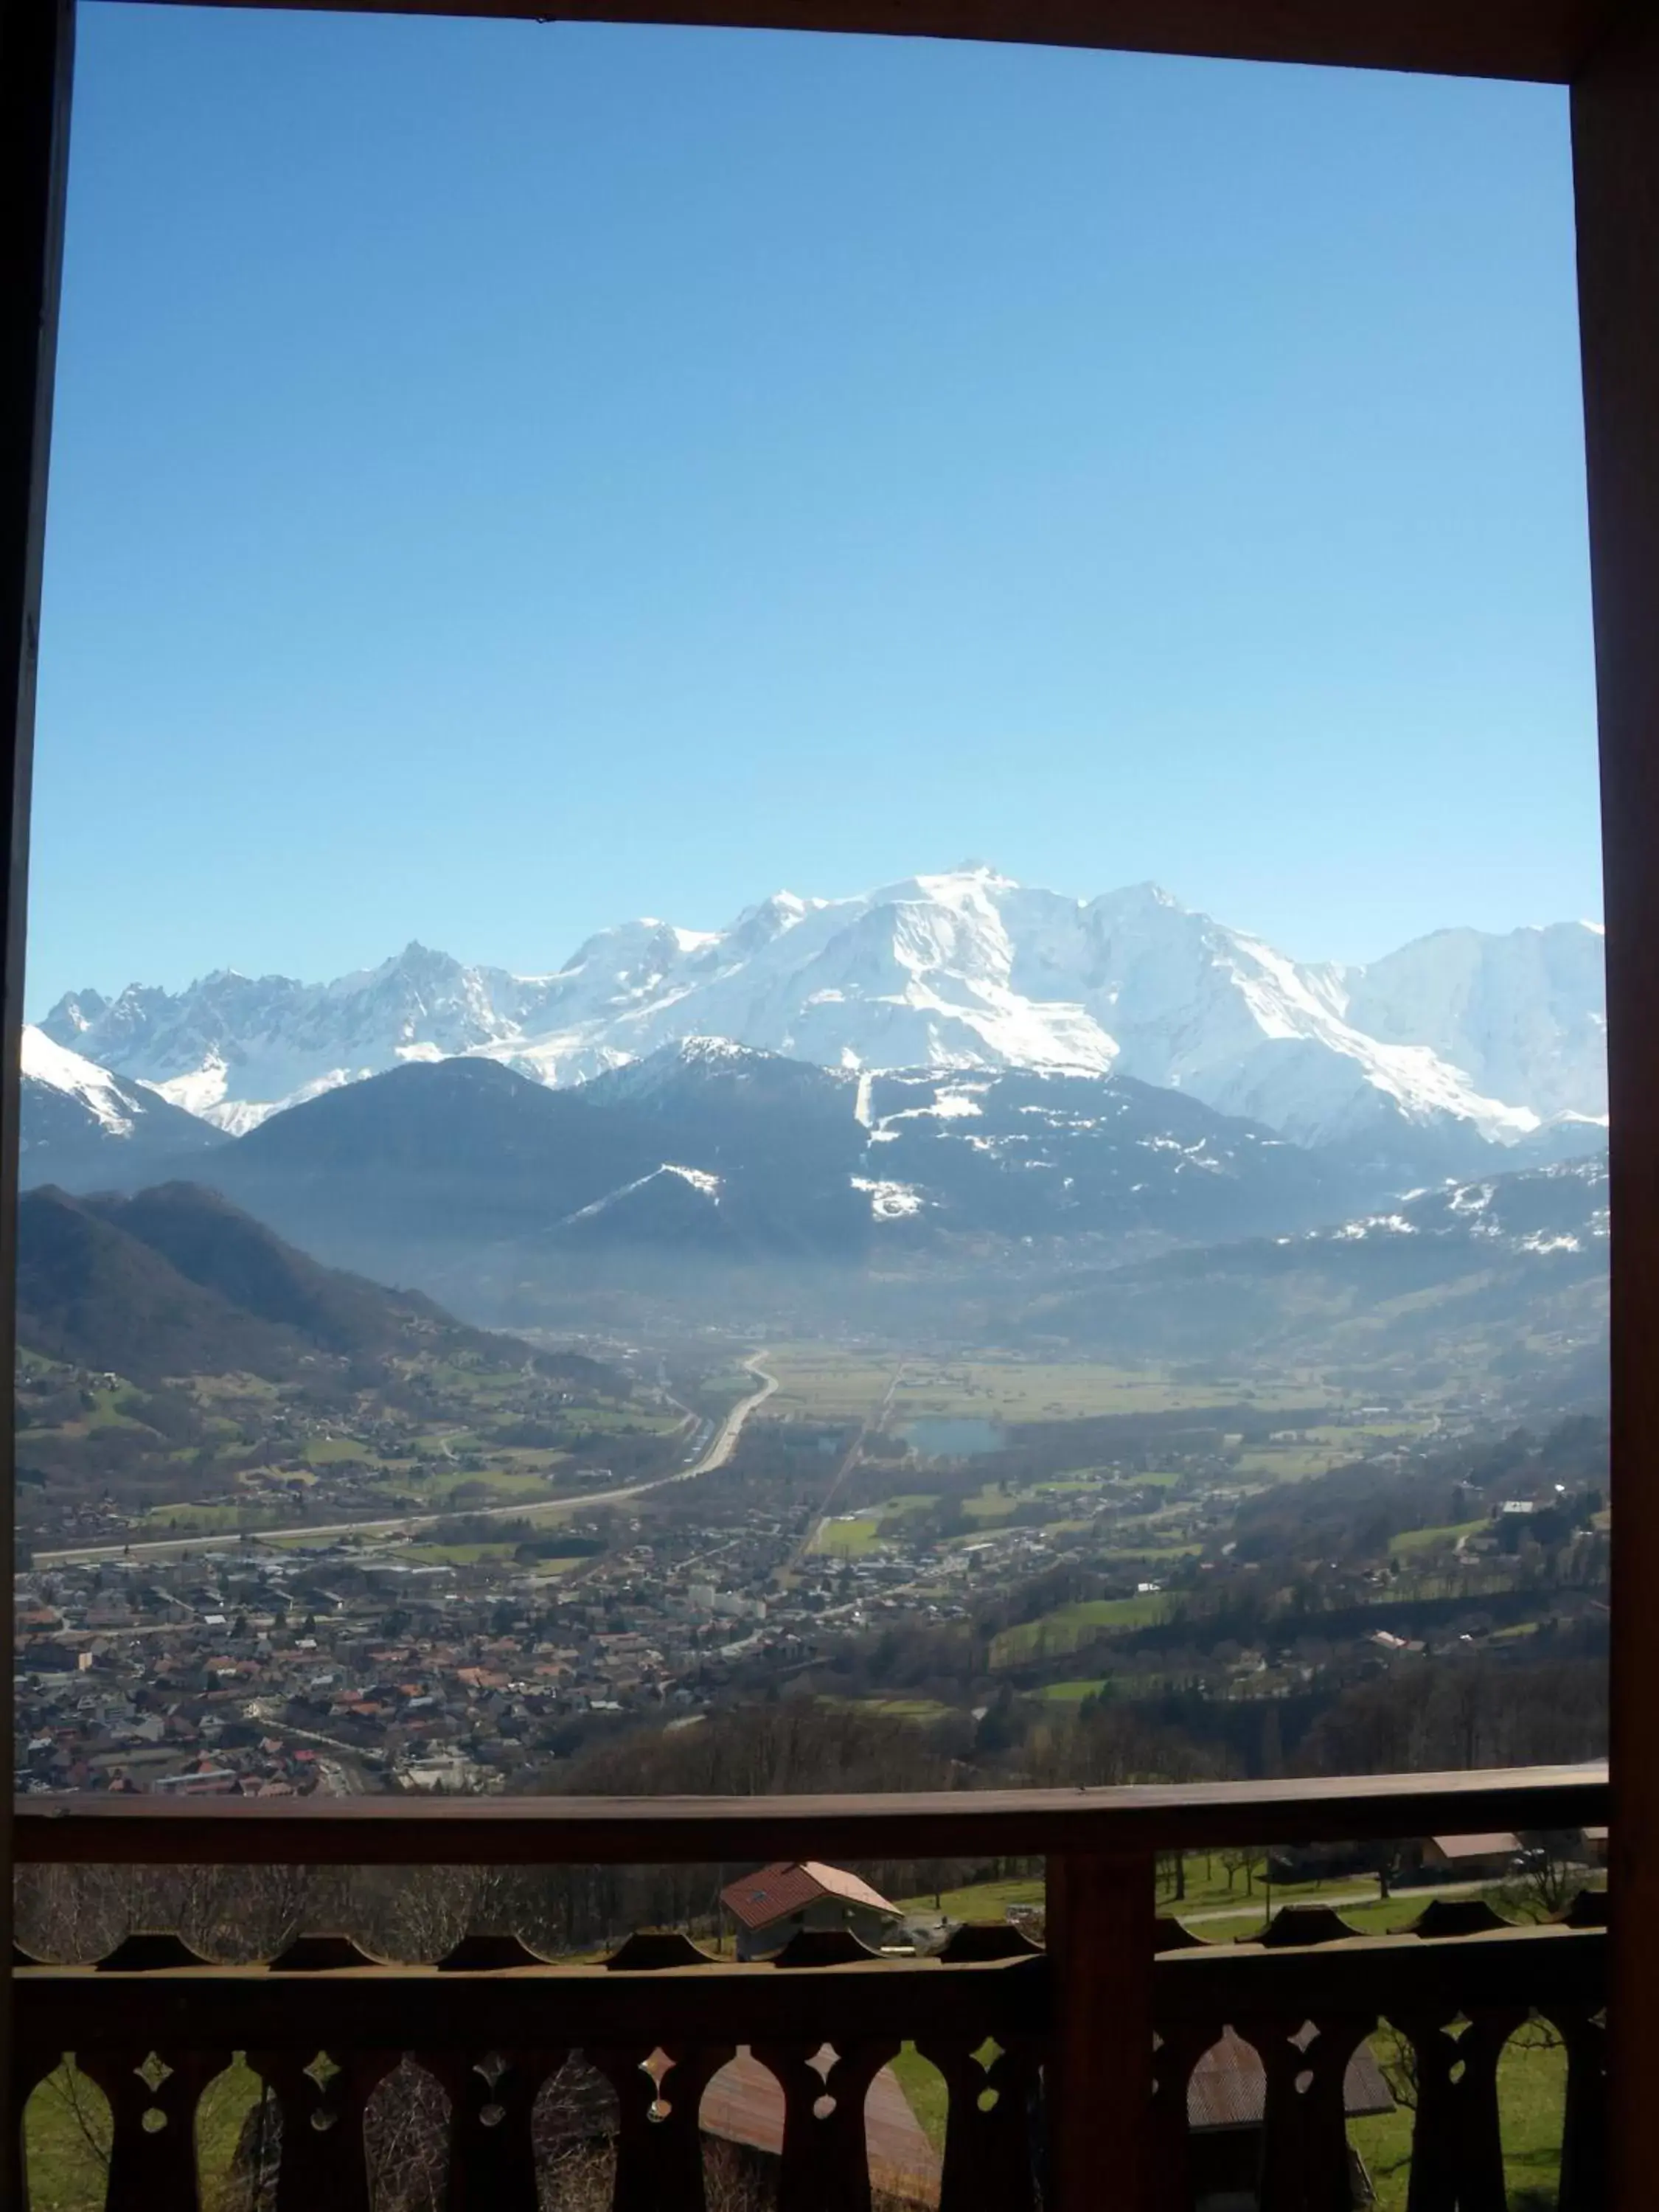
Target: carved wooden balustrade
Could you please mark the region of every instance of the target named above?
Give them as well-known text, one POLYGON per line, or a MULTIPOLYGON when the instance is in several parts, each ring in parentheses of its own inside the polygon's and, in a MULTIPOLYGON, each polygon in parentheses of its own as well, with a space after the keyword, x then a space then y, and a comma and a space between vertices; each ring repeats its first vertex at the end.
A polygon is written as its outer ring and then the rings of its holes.
POLYGON ((907 2042, 938 2067, 948 2090, 947 2138, 932 2194, 945 2212, 1188 2212, 1197 2184, 1188 2098, 1194 2069, 1228 2030, 1260 2057, 1257 2197, 1262 2212, 1335 2212, 1352 2203, 1345 2083, 1354 2053, 1386 2021, 1411 2050, 1417 2089, 1410 2212, 1504 2212, 1497 2064, 1509 2037, 1531 2019, 1551 2023, 1567 2053, 1560 2212, 1601 2212, 1605 2197, 1605 1893, 1587 1894, 1561 1924, 1510 1926, 1478 1901, 1431 1901, 1411 1931, 1362 1937, 1328 1908, 1291 1907, 1259 1942, 1211 1943, 1153 1913, 1153 1850, 1231 1844, 1577 1826, 1606 1821, 1607 1790, 1600 1769, 1348 1782, 852 1800, 467 1802, 434 1807, 361 1799, 315 1807, 24 1799, 17 1808, 21 1856, 94 1863, 516 1863, 1014 1856, 1047 1850, 1050 1865, 1047 1949, 1003 1927, 963 1929, 938 1959, 876 1959, 848 1936, 801 1938, 774 1964, 713 1960, 680 1935, 635 1936, 602 1966, 547 1965, 510 1939, 473 1939, 428 1967, 380 1965, 339 1936, 302 1937, 265 1966, 228 1967, 193 1960, 176 1936, 134 1936, 95 1966, 15 1965, 18 2104, 70 2052, 110 2101, 109 2212, 159 2212, 197 2204, 195 2108, 205 2086, 241 2052, 280 2115, 267 2200, 280 2212, 368 2212, 372 2197, 364 2117, 377 2087, 411 2057, 444 2093, 448 2212, 538 2212, 537 2100, 573 2065, 593 2069, 614 2094, 612 2212, 702 2212, 706 2202, 700 2109, 706 2087, 741 2049, 777 2080, 785 2116, 776 2183, 779 2212, 871 2212, 866 2097, 874 2077, 907 2042))

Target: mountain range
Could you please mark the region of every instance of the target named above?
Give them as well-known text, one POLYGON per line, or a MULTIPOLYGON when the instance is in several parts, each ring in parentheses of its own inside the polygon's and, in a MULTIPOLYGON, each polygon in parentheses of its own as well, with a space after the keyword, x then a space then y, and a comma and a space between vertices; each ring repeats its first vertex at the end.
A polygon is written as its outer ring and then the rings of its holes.
MULTIPOLYGON (((43 1084, 52 1114, 82 1113, 82 1199, 46 1189, 62 1274, 52 1291, 26 1268, 20 1292, 39 1322, 84 1333, 96 1284, 100 1328, 140 1368, 224 1339, 232 1364, 245 1327, 202 1301, 197 1249, 212 1251, 238 1305, 258 1304, 272 1230, 284 1241, 281 1317, 295 1327, 295 1245, 333 1267, 423 1288, 479 1322, 513 1328, 633 1328, 641 1310, 695 1322, 719 1313, 810 1334, 827 1327, 1170 1359, 1340 1366, 1372 1389, 1442 1370, 1466 1389, 1483 1373, 1553 1403, 1597 1398, 1605 1390, 1606 1164, 1600 1157, 1401 1190, 1377 1163, 1335 1146, 1305 1147, 1176 1091, 1121 1076, 1042 1069, 843 1071, 709 1040, 690 1040, 562 1090, 476 1054, 407 1066, 318 1096, 233 1139, 156 1100, 155 1125, 58 1047, 25 1085, 25 1130, 43 1084), (165 1142, 180 1121, 193 1142, 170 1158, 165 1142), (140 1266, 130 1246, 134 1233, 154 1249, 140 1266)), ((25 1170, 54 1152, 31 1145, 25 1170)), ((35 1329, 37 1348, 69 1340, 35 1329)))
POLYGON ((845 899, 771 896, 712 933, 639 920, 592 936, 555 973, 526 975, 463 963, 417 945, 371 970, 317 984, 217 970, 178 994, 133 983, 112 1000, 92 989, 63 997, 40 1024, 43 1039, 119 1078, 128 1102, 137 1085, 218 1130, 240 1135, 287 1108, 402 1066, 457 1058, 496 1061, 546 1086, 569 1087, 693 1037, 714 1037, 860 1078, 879 1071, 1041 1070, 1134 1079, 1311 1146, 1472 1163, 1488 1146, 1542 1159, 1600 1144, 1605 1114, 1603 936, 1595 924, 1569 922, 1498 934, 1444 929, 1364 967, 1299 963, 1146 884, 1085 901, 1020 884, 975 864, 845 899))
POLYGON ((436 1255, 506 1253, 530 1276, 608 1253, 858 1261, 952 1244, 1108 1238, 1147 1248, 1304 1226, 1330 1218, 1354 1192, 1352 1174, 1261 1127, 1124 1077, 1023 1070, 856 1074, 712 1041, 688 1041, 568 1090, 552 1089, 486 1059, 468 1056, 405 1067, 317 1097, 180 1166, 319 1255, 399 1280, 424 1279, 436 1255))

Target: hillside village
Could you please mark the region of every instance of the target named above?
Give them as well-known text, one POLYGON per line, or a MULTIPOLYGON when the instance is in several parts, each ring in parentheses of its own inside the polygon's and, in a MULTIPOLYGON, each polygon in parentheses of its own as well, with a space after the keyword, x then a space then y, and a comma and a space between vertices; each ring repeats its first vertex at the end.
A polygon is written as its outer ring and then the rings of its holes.
POLYGON ((933 1465, 926 1476, 946 1494, 886 1496, 915 1461, 848 1462, 848 1431, 799 1422, 755 1422, 729 1464, 693 1482, 544 1525, 464 1515, 422 1532, 349 1533, 302 1547, 288 1534, 224 1537, 182 1552, 117 1550, 36 1565, 18 1577, 19 1786, 248 1794, 549 1789, 585 1756, 623 1739, 666 1742, 735 1705, 796 1696, 901 1717, 969 1765, 1034 1755, 1045 1733, 1105 1704, 1247 1771, 1291 1755, 1329 1713, 1379 1681, 1408 1684, 1426 1656, 1478 1670, 1500 1709, 1529 1665, 1597 1668, 1605 1639, 1606 1515, 1589 1481, 1601 1439, 1583 1425, 1541 1441, 1418 1444, 1290 1486, 1241 1481, 1237 1466, 1202 1459, 1148 1480, 1129 1466, 1050 1485, 933 1465), (1332 1534, 1370 1494, 1370 1525, 1332 1534), (1377 1481, 1386 1473, 1395 1504, 1377 1516, 1377 1481))

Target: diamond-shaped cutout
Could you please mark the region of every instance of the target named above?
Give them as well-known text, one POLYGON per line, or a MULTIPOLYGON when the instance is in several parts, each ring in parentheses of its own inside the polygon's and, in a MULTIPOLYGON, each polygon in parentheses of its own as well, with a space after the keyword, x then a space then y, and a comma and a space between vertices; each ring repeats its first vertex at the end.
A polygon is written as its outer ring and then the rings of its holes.
POLYGON ((998 2057, 1001 2056, 1002 2046, 991 2038, 988 2037, 970 2055, 988 2072, 998 2057))
POLYGON ((135 2070, 154 2096, 173 2071, 153 2050, 135 2070))
POLYGON ((325 2051, 319 2051, 302 2071, 313 2081, 319 2091, 326 2091, 331 2082, 342 2070, 325 2051))

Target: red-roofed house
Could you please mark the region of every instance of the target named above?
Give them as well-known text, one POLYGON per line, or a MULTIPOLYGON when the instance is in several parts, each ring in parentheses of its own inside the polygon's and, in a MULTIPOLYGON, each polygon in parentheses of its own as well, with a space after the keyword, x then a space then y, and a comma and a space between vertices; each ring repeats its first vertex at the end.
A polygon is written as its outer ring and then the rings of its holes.
POLYGON ((903 1916, 897 1908, 856 1875, 820 1862, 775 1863, 732 1882, 721 1892, 721 1902, 737 1922, 737 1952, 740 1960, 773 1956, 800 1932, 848 1929, 872 1948, 878 1948, 903 1916))

